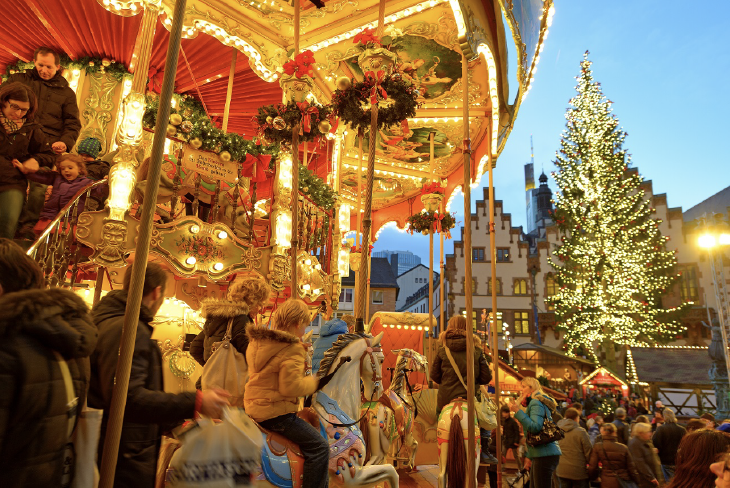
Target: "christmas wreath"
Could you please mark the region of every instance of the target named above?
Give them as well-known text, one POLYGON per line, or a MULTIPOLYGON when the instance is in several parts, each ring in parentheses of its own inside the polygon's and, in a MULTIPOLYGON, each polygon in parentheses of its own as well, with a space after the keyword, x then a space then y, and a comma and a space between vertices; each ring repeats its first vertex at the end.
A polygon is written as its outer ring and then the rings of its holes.
MULTIPOLYGON (((111 60, 107 58, 91 57, 83 57, 73 61, 67 54, 60 54, 60 64, 63 68, 84 70, 88 73, 106 73, 117 81, 121 81, 126 76, 131 76, 124 64, 115 60, 111 60)), ((34 69, 34 63, 18 60, 14 63, 6 66, 6 72, 2 76, 3 83, 9 75, 29 69, 34 69)))
POLYGON ((419 93, 414 86, 403 80, 400 73, 388 75, 383 71, 374 72, 368 70, 363 81, 354 83, 346 78, 340 80, 331 101, 333 115, 341 119, 355 130, 369 128, 371 121, 370 105, 377 103, 381 104, 378 113, 378 128, 386 128, 395 125, 405 123, 408 118, 414 117, 419 106, 417 99, 419 93))
POLYGON ((416 232, 426 235, 430 232, 445 232, 445 238, 451 238, 450 230, 455 227, 456 221, 453 213, 426 212, 420 212, 407 218, 408 228, 408 232, 412 234, 416 232))
POLYGON ((330 130, 331 125, 328 120, 331 113, 331 107, 308 102, 292 102, 286 104, 282 103, 260 107, 256 117, 259 135, 263 140, 265 145, 291 143, 292 137, 292 128, 300 123, 300 142, 307 142, 316 140, 326 135, 330 130))

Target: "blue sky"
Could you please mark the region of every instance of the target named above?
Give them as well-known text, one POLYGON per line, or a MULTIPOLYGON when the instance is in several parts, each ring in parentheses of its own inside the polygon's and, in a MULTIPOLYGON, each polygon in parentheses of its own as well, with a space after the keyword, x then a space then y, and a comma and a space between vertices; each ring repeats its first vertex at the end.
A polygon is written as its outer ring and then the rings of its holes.
MULTIPOLYGON (((536 180, 542 168, 549 177, 565 121, 564 115, 570 98, 575 94, 575 80, 584 51, 589 50, 595 80, 600 81, 605 95, 614 102, 613 111, 628 134, 625 145, 632 157, 633 165, 646 180, 652 180, 654 193, 666 193, 670 207, 689 208, 730 185, 730 169, 727 152, 730 141, 730 98, 727 93, 730 73, 730 4, 727 0, 696 3, 676 0, 621 0, 610 2, 591 0, 555 0, 556 10, 531 90, 523 102, 513 130, 495 168, 495 198, 503 201, 505 212, 511 213, 514 227, 525 224, 524 164, 530 161, 530 134, 534 139, 536 180)), ((411 250, 428 266, 428 238, 386 229, 381 233, 374 250, 411 250)), ((450 210, 457 211, 457 222, 463 222, 463 198, 456 198, 450 210)), ((482 189, 472 191, 472 211, 476 199, 482 199, 482 189)), ((511 80, 515 80, 513 54, 509 59, 511 80)), ((447 241, 445 253, 453 252, 453 241, 447 241)), ((513 99, 516 90, 513 85, 510 91, 513 99)), ((480 183, 488 185, 486 174, 480 183)), ((555 189, 554 180, 548 182, 555 189)))

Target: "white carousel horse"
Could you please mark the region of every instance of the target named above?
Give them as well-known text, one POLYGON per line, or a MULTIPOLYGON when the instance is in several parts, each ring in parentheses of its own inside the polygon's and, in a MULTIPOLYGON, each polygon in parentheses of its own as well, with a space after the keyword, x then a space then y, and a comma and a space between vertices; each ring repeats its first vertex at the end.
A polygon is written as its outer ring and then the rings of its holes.
MULTIPOLYGON (((342 334, 326 353, 319 370, 321 376, 337 371, 331 381, 313 396, 312 407, 302 410, 298 415, 311 424, 328 440, 330 447, 329 473, 331 483, 339 486, 363 488, 386 482, 390 488, 398 488, 398 474, 392 465, 365 466, 365 447, 362 435, 358 427, 360 399, 360 378, 369 378, 375 383, 381 382, 381 363, 377 361, 382 333, 375 337, 365 334, 342 334), (342 362, 347 358, 353 358, 348 362, 342 362)), ((303 459, 298 447, 281 436, 263 430, 264 442, 262 453, 262 473, 258 474, 256 486, 286 488, 299 488, 302 482, 303 459)))
POLYGON ((375 402, 363 397, 363 404, 361 410, 365 416, 361 424, 366 440, 368 451, 368 465, 380 464, 386 461, 405 461, 409 469, 415 469, 415 457, 418 443, 412 434, 413 424, 417 409, 414 399, 410 397, 411 393, 407 387, 408 373, 413 372, 425 372, 427 368, 427 358, 411 349, 401 349, 391 351, 398 354, 394 373, 390 388, 375 402))
MULTIPOLYGON (((461 488, 466 485, 468 446, 468 436, 469 430, 467 404, 466 400, 457 399, 444 407, 439 416, 437 435, 438 439, 439 467, 438 484, 439 488, 461 488)), ((474 477, 478 469, 481 450, 481 443, 479 427, 475 416, 473 427, 476 444, 476 456, 474 464, 475 468, 474 477)))

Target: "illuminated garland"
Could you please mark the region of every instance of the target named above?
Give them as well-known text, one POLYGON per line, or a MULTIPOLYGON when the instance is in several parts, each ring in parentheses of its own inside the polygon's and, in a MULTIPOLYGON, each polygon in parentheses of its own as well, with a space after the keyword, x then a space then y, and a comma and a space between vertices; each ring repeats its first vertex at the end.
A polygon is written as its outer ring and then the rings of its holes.
POLYGON ((627 135, 619 126, 618 120, 611 112, 611 103, 601 92, 600 83, 594 82, 586 52, 578 79, 577 92, 566 115, 567 122, 556 161, 559 172, 553 173, 560 191, 556 194, 553 220, 563 233, 560 245, 548 259, 556 271, 557 293, 545 300, 554 305, 558 326, 564 331, 564 347, 569 355, 593 354, 594 345, 599 345, 607 355, 608 366, 615 370, 615 352, 623 346, 645 346, 672 340, 685 328, 677 320, 687 304, 674 309, 662 309, 662 295, 670 289, 678 276, 673 271, 676 261, 675 252, 666 249, 666 239, 659 231, 659 221, 650 218, 653 211, 641 188, 642 178, 635 172, 629 171, 630 157, 622 147, 627 135))
POLYGON ((282 103, 259 107, 257 118, 259 136, 263 138, 262 142, 266 145, 279 144, 290 144, 292 139, 292 130, 297 124, 301 124, 299 138, 299 142, 309 142, 317 140, 325 136, 330 130, 330 124, 328 120, 332 108, 307 101, 299 103, 293 101, 286 104, 282 103))
POLYGON ((421 233, 427 235, 431 232, 444 232, 447 239, 451 238, 450 230, 454 228, 456 223, 455 214, 451 213, 427 212, 420 212, 410 216, 407 220, 408 225, 407 230, 410 234, 417 233, 421 233))
MULTIPOLYGON (((125 66, 121 63, 107 58, 91 57, 83 57, 74 61, 65 53, 60 56, 60 64, 63 68, 84 70, 88 73, 98 73, 102 72, 106 73, 117 81, 121 81, 126 76, 131 75, 125 66)), ((13 74, 34 68, 34 63, 19 60, 12 64, 7 66, 5 74, 2 75, 3 82, 6 81, 9 75, 13 74)))

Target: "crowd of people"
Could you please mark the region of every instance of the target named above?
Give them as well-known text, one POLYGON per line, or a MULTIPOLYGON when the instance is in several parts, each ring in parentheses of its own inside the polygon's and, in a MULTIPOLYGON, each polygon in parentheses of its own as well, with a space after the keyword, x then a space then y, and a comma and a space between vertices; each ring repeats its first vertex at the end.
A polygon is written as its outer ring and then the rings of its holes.
MULTIPOLYGON (((97 159, 102 149, 101 142, 94 137, 85 138, 77 143, 82 126, 80 121, 76 94, 62 75, 59 54, 52 49, 41 46, 34 52, 32 69, 10 75, 0 88, 0 238, 35 240, 77 193, 93 181, 102 179, 108 175, 109 164, 97 159)), ((93 198, 96 206, 103 204, 109 190, 96 189, 93 198)), ((86 202, 79 202, 81 210, 86 202)))

